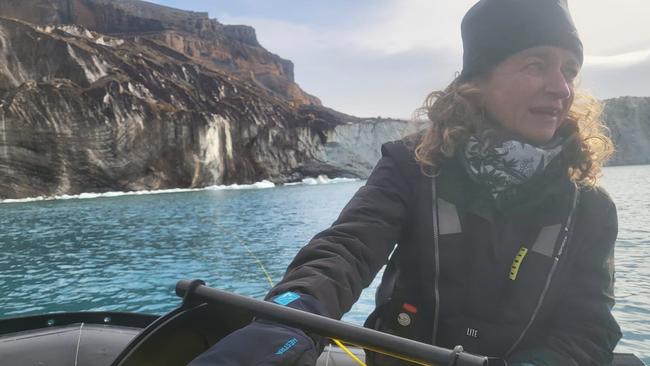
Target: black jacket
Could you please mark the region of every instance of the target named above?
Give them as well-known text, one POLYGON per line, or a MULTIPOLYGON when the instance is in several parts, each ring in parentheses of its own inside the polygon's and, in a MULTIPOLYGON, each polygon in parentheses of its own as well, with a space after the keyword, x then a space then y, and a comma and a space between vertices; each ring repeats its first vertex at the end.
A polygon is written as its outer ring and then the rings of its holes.
MULTIPOLYGON (((403 141, 382 145, 382 157, 364 186, 360 188, 330 228, 318 234, 298 254, 289 267, 283 280, 271 291, 270 296, 290 289, 313 295, 325 306, 328 316, 339 318, 348 311, 382 266, 388 262, 377 296, 377 307, 366 323, 370 327, 425 342, 450 348, 461 343, 468 352, 517 360, 543 359, 553 365, 606 365, 611 362, 613 349, 622 334, 610 312, 613 305, 613 252, 617 231, 616 208, 603 189, 581 189, 571 216, 576 187, 564 176, 529 187, 525 204, 498 208, 485 192, 469 179, 455 159, 445 161, 440 173, 435 179, 436 205, 433 205, 432 178, 424 175, 403 141), (434 231, 434 211, 439 224, 434 231)), ((375 361, 377 365, 397 364, 379 357, 375 361)))

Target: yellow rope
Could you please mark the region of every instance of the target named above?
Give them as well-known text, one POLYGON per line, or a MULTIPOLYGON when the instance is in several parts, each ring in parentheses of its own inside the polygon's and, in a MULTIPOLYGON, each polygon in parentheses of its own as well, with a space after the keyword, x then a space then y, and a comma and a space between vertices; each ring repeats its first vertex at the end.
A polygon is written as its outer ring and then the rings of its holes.
POLYGON ((363 347, 359 345, 353 344, 355 343, 345 342, 348 344, 360 348, 368 350, 373 352, 382 354, 391 357, 401 360, 413 363, 417 365, 426 366, 440 366, 437 364, 425 363, 421 361, 404 356, 399 354, 395 354, 387 351, 375 348, 369 347, 363 347))
POLYGON ((366 364, 362 361, 355 355, 342 343, 337 339, 332 339, 338 347, 339 347, 350 357, 358 364, 362 366, 366 366, 366 364))
POLYGON ((215 222, 219 229, 225 232, 235 238, 246 250, 253 258, 257 262, 264 274, 271 288, 274 286, 272 279, 269 273, 262 262, 248 246, 248 245, 233 232, 223 227, 219 223, 215 222))

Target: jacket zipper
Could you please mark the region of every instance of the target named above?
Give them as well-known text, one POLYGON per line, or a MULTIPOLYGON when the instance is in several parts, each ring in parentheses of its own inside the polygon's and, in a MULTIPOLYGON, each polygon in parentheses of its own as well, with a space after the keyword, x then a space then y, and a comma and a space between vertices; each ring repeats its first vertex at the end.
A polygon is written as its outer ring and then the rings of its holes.
POLYGON ((576 186, 573 197, 572 207, 570 213, 563 231, 563 236, 562 241, 556 255, 553 257, 554 261, 547 277, 546 282, 534 311, 526 326, 518 338, 506 353, 506 358, 510 356, 511 354, 521 342, 532 325, 537 316, 545 298, 553 277, 555 273, 560 259, 569 240, 573 231, 573 218, 578 202, 579 190, 576 186))
POLYGON ((432 177, 432 207, 433 219, 434 241, 434 257, 435 267, 434 290, 434 299, 435 303, 432 341, 432 345, 436 345, 438 328, 439 308, 439 274, 440 270, 439 265, 439 231, 438 212, 437 197, 435 177, 432 177))

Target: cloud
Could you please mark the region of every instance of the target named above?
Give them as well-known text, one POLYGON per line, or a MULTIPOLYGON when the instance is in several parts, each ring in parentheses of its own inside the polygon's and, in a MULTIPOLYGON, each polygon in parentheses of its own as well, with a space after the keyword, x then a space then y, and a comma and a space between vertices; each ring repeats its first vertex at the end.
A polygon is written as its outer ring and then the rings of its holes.
POLYGON ((615 1, 589 0, 570 0, 569 4, 575 23, 585 47, 586 54, 604 56, 629 52, 650 48, 650 25, 647 19, 650 12, 650 3, 646 0, 619 0, 615 1))
POLYGON ((321 70, 307 70, 308 73, 319 77, 309 80, 314 89, 321 89, 326 92, 321 96, 324 103, 342 111, 364 117, 375 116, 407 118, 420 106, 429 92, 435 89, 441 89, 453 79, 456 69, 454 59, 445 51, 425 50, 415 50, 383 57, 368 53, 344 53, 329 58, 325 66, 315 66, 321 70))
POLYGON ((585 60, 585 67, 607 67, 622 68, 644 63, 650 62, 650 49, 643 50, 608 56, 587 56, 585 60))
MULTIPOLYGON (((270 51, 294 62, 296 82, 306 91, 319 97, 325 105, 353 115, 407 117, 420 105, 428 92, 445 87, 461 67, 462 52, 459 21, 475 0, 436 1, 426 0, 383 0, 363 12, 343 13, 327 22, 290 21, 274 17, 235 16, 211 13, 225 24, 248 24, 255 28, 261 44, 270 51)), ((583 73, 583 85, 599 97, 605 98, 621 95, 650 95, 650 83, 647 76, 650 69, 650 29, 644 17, 650 13, 650 4, 645 0, 620 0, 616 3, 588 0, 572 0, 570 4, 587 53, 583 73)))
POLYGON ((393 0, 380 10, 375 13, 371 22, 357 32, 356 37, 359 44, 364 47, 388 54, 395 54, 418 49, 451 49, 461 52, 460 20, 465 12, 472 6, 474 0, 435 1, 426 0, 393 0))
POLYGON ((596 63, 586 64, 583 71, 583 82, 581 86, 589 91, 597 97, 603 99, 612 98, 622 96, 650 96, 650 52, 647 52, 645 58, 635 62, 629 62, 629 58, 625 55, 605 57, 604 62, 596 63))

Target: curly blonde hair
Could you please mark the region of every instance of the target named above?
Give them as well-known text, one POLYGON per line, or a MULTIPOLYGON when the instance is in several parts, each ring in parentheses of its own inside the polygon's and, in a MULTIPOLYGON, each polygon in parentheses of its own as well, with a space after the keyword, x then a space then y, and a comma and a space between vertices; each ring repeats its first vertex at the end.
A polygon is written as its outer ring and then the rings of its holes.
MULTIPOLYGON (((479 88, 471 82, 463 82, 457 78, 445 90, 431 92, 427 97, 423 106, 415 112, 416 119, 424 117, 428 120, 428 127, 413 140, 416 160, 426 174, 436 174, 439 162, 445 157, 452 157, 460 145, 484 123, 483 113, 471 100, 473 95, 478 95, 479 88)), ((568 143, 563 152, 569 167, 567 174, 573 182, 582 187, 591 187, 597 185, 604 163, 614 152, 613 142, 608 136, 608 130, 601 118, 603 104, 584 91, 576 91, 574 100, 568 114, 568 120, 576 124, 576 132, 568 143)))

